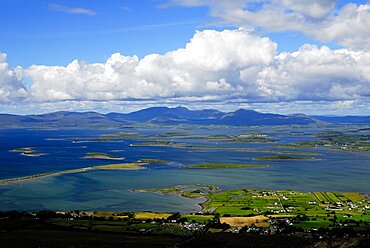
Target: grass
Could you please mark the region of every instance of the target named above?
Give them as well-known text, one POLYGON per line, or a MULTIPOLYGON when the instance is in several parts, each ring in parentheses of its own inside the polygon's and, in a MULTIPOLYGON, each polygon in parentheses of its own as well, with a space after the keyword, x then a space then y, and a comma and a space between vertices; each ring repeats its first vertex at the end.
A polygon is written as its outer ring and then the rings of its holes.
POLYGON ((140 223, 128 224, 128 222, 122 221, 92 220, 93 221, 87 220, 79 220, 57 219, 49 219, 47 222, 52 225, 56 226, 69 228, 82 230, 86 230, 90 229, 94 231, 108 232, 127 233, 137 233, 141 229, 148 229, 146 230, 154 229, 158 227, 158 223, 140 223))
POLYGON ((213 215, 207 215, 191 214, 184 214, 180 216, 183 217, 187 219, 187 220, 191 222, 192 221, 196 221, 198 223, 205 223, 215 218, 214 217, 213 215))
POLYGON ((173 214, 167 213, 162 213, 144 212, 135 212, 134 217, 136 219, 142 220, 155 219, 166 219, 173 214))
POLYGON ((129 218, 130 217, 126 214, 128 213, 111 212, 95 211, 92 214, 92 216, 97 217, 101 217, 112 218, 116 220, 116 219, 120 220, 129 218))
POLYGON ((136 162, 140 163, 169 163, 169 161, 164 160, 160 159, 144 158, 145 159, 141 159, 136 162))
POLYGON ((370 152, 370 136, 368 135, 351 134, 333 131, 329 131, 325 132, 320 132, 315 134, 316 139, 317 138, 321 140, 316 140, 301 142, 291 143, 286 145, 282 145, 276 146, 282 148, 314 148, 319 147, 328 146, 334 149, 345 151, 356 152, 370 152))
POLYGON ((219 233, 223 232, 223 229, 215 228, 209 228, 208 231, 210 233, 219 233))
POLYGON ((314 192, 315 197, 320 201, 318 202, 327 202, 327 198, 320 192, 314 192))
POLYGON ((326 194, 331 201, 332 203, 341 202, 341 201, 334 193, 330 192, 326 192, 326 194))
POLYGON ((82 158, 89 159, 98 159, 115 160, 124 160, 124 158, 119 156, 111 155, 105 153, 99 152, 89 152, 82 158))
POLYGON ((360 194, 356 193, 343 193, 344 196, 350 200, 354 202, 358 201, 362 201, 364 198, 364 196, 360 194))
POLYGON ((266 222, 269 218, 262 215, 257 215, 259 216, 247 217, 221 217, 220 220, 221 223, 226 223, 232 226, 240 227, 249 226, 261 224, 263 223, 263 225, 259 225, 260 226, 264 227, 268 226, 268 222, 267 224, 266 222))
POLYGON ((207 196, 207 192, 213 192, 218 190, 218 187, 213 185, 196 184, 193 184, 189 185, 178 185, 170 188, 148 189, 136 189, 133 191, 139 192, 150 193, 171 194, 180 195, 186 198, 194 198, 203 197, 207 196))
POLYGON ((139 135, 135 133, 121 132, 118 133, 106 134, 105 134, 101 136, 102 138, 109 139, 133 139, 146 138, 143 136, 139 135))
POLYGON ((248 135, 232 135, 220 134, 218 135, 198 136, 184 138, 186 139, 201 140, 213 140, 223 142, 244 143, 268 143, 277 142, 278 140, 273 139, 266 137, 262 135, 252 135, 254 134, 248 135))
MULTIPOLYGON (((362 225, 370 225, 370 210, 365 209, 368 204, 367 196, 359 193, 327 192, 300 192, 289 190, 267 190, 245 189, 218 191, 219 190, 208 191, 206 187, 195 188, 194 185, 187 187, 183 185, 172 188, 151 190, 151 192, 159 192, 165 194, 176 194, 187 198, 200 197, 204 197, 208 200, 201 204, 202 210, 198 212, 211 218, 212 214, 216 214, 220 216, 222 221, 235 226, 251 225, 256 216, 264 216, 263 220, 259 218, 256 222, 256 226, 269 226, 264 221, 268 218, 281 219, 286 218, 290 219, 295 226, 305 229, 309 229, 321 227, 326 227, 336 225, 333 221, 334 217, 339 221, 356 221, 362 225), (357 207, 353 208, 351 203, 356 204, 357 207), (332 210, 340 207, 341 210, 332 210), (327 202, 329 204, 322 204, 327 202)), ((201 215, 187 215, 188 220, 194 220, 198 221, 201 215)))
POLYGON ((318 228, 322 227, 321 228, 329 227, 333 224, 332 223, 331 221, 323 220, 317 220, 315 221, 303 221, 295 225, 296 227, 300 227, 304 229, 309 229, 318 228))
POLYGON ((154 137, 181 137, 191 135, 187 132, 166 132, 168 133, 164 133, 152 135, 154 137))
POLYGON ((180 194, 183 192, 178 188, 166 188, 162 189, 137 189, 133 191, 140 192, 154 193, 167 194, 180 194))
POLYGON ((139 143, 131 144, 131 146, 147 146, 152 147, 150 146, 157 147, 164 147, 181 148, 192 148, 192 146, 191 145, 181 144, 176 143, 168 141, 151 141, 153 142, 149 142, 139 143))
POLYGON ((330 145, 330 143, 321 141, 314 140, 316 141, 312 141, 298 142, 282 145, 278 145, 275 147, 280 148, 314 148, 320 146, 330 145))
POLYGON ((145 168, 139 163, 123 163, 121 164, 110 164, 106 165, 96 166, 91 167, 91 170, 140 170, 145 168))
POLYGON ((265 168, 269 167, 268 165, 258 164, 243 164, 225 163, 205 163, 203 164, 187 166, 184 166, 184 168, 206 169, 231 169, 250 168, 265 168))

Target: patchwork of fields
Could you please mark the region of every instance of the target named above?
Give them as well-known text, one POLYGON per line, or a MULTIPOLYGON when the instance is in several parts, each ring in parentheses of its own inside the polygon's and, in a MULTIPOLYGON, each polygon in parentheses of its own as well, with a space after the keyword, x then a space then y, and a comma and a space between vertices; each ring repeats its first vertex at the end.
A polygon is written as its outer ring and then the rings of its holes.
POLYGON ((366 230, 370 222, 370 200, 369 196, 361 193, 339 192, 300 192, 289 190, 265 190, 247 189, 220 191, 215 187, 211 190, 204 186, 197 189, 193 188, 189 189, 182 187, 162 189, 152 189, 148 192, 166 194, 176 194, 187 198, 202 197, 208 198, 202 205, 201 214, 212 214, 220 217, 221 222, 223 221, 232 226, 249 226, 253 225, 267 227, 271 223, 277 220, 284 220, 289 225, 305 229, 309 229, 342 226, 346 227, 351 225, 355 229, 362 230, 366 230))

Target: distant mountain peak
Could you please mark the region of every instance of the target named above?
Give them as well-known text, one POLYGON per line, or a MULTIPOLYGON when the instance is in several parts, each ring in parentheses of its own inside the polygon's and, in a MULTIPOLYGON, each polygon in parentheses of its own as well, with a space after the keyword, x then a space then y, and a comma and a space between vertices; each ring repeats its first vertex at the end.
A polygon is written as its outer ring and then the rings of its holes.
POLYGON ((102 114, 94 112, 76 112, 60 111, 48 114, 23 116, 11 115, 0 115, 0 126, 18 126, 31 127, 50 126, 64 127, 103 126, 117 127, 126 124, 143 123, 164 124, 169 125, 178 124, 205 125, 228 125, 232 126, 285 125, 295 124, 304 125, 317 122, 317 120, 303 114, 283 115, 265 113, 261 113, 254 110, 246 109, 241 108, 233 112, 224 112, 214 109, 210 109, 192 110, 182 106, 172 107, 162 107, 152 107, 125 114, 123 113, 116 113, 102 114))

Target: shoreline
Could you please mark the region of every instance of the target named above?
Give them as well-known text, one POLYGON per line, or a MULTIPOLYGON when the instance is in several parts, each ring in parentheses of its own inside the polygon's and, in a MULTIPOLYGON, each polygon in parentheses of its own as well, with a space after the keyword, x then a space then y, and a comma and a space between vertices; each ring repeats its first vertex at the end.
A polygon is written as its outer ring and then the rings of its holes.
POLYGON ((112 164, 97 166, 87 167, 69 170, 55 172, 51 172, 38 174, 27 176, 15 178, 5 179, 0 179, 0 185, 11 183, 22 182, 24 182, 46 177, 62 175, 67 174, 72 174, 85 172, 89 171, 108 170, 141 170, 146 168, 143 165, 147 164, 145 163, 129 163, 125 164, 112 164))
POLYGON ((196 199, 205 200, 196 204, 200 207, 200 210, 196 212, 199 213, 203 213, 203 211, 207 208, 206 204, 211 201, 211 199, 208 194, 210 192, 219 192, 220 190, 219 186, 211 185, 195 184, 193 184, 189 185, 177 185, 172 188, 167 188, 174 191, 168 192, 161 192, 161 189, 135 189, 129 190, 133 192, 144 193, 151 193, 158 194, 164 196, 172 195, 188 199, 196 199), (186 192, 181 189, 192 188, 190 187, 206 188, 210 191, 206 194, 202 195, 193 197, 189 196, 184 193, 186 192))

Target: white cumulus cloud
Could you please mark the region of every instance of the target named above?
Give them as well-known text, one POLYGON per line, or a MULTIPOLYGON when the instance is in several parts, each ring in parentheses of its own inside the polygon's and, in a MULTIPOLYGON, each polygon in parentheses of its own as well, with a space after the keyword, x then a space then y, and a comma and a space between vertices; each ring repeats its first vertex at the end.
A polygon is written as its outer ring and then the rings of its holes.
POLYGON ((310 37, 326 42, 334 42, 347 48, 359 50, 370 49, 370 32, 368 31, 370 24, 370 3, 359 5, 350 2, 339 9, 335 7, 338 0, 302 0, 298 1, 292 0, 241 0, 235 1, 193 0, 171 0, 167 2, 169 6, 176 5, 187 7, 207 6, 210 10, 210 16, 214 18, 213 24, 220 25, 233 25, 265 30, 271 32, 289 31, 300 32, 310 37))
POLYGON ((332 50, 326 46, 319 48, 313 45, 304 45, 298 51, 291 53, 282 53, 278 55, 273 63, 258 74, 256 82, 260 90, 261 94, 276 100, 335 100, 344 100, 355 99, 369 96, 370 92, 370 52, 357 52, 346 49, 332 50))
POLYGON ((192 97, 198 97, 208 95, 217 96, 221 98, 228 97, 232 95, 248 95, 247 89, 243 87, 248 86, 245 81, 240 79, 240 72, 246 68, 254 68, 258 71, 273 61, 277 45, 267 38, 261 38, 251 34, 247 30, 240 29, 238 30, 227 30, 220 32, 212 30, 198 31, 191 40, 184 48, 169 52, 163 55, 152 54, 140 59, 135 56, 124 56, 118 53, 111 55, 105 63, 88 64, 75 60, 65 67, 61 66, 46 66, 34 65, 26 70, 27 75, 31 77, 33 82, 31 89, 32 97, 36 100, 44 101, 65 100, 98 100, 121 99, 146 99, 192 97))
POLYGON ((27 97, 28 94, 26 89, 22 82, 23 78, 23 70, 20 66, 14 69, 10 67, 7 62, 7 55, 3 53, 0 53, 0 102, 8 102, 27 97))
POLYGON ((311 101, 342 101, 368 98, 370 94, 370 52, 345 49, 333 50, 327 47, 318 47, 314 45, 304 45, 296 52, 276 54, 277 45, 268 38, 261 38, 245 29, 219 31, 211 30, 197 31, 193 37, 185 47, 163 54, 152 54, 140 59, 135 56, 125 56, 118 53, 112 54, 105 63, 89 64, 75 60, 67 66, 46 66, 34 65, 26 70, 27 75, 32 78, 31 94, 33 99, 38 101, 83 100, 99 101, 114 100, 159 100, 169 99, 181 102, 194 100, 215 101, 238 99, 248 102, 311 101))

